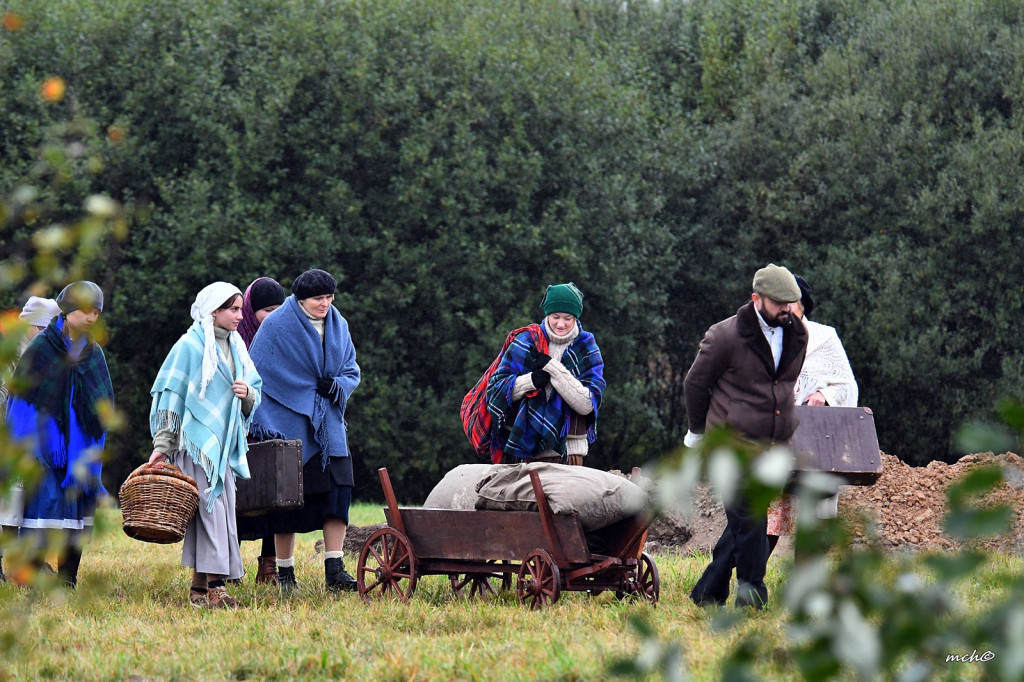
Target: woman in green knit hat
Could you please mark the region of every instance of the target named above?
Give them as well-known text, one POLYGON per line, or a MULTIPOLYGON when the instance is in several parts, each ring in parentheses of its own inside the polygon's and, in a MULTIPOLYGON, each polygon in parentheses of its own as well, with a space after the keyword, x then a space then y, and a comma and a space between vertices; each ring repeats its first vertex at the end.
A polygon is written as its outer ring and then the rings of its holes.
POLYGON ((520 333, 508 347, 488 383, 487 394, 488 409, 494 418, 493 437, 508 463, 523 461, 549 461, 580 465, 596 435, 597 415, 606 383, 603 377, 603 357, 592 333, 584 331, 579 319, 583 311, 583 295, 573 282, 548 286, 542 302, 543 320, 520 333))

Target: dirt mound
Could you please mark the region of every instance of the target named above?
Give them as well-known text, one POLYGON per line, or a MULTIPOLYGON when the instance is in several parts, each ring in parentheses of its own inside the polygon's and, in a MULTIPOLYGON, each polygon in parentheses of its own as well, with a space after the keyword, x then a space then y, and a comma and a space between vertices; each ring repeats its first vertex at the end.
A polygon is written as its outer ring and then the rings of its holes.
MULTIPOLYGON (((840 490, 839 515, 854 528, 854 544, 866 544, 873 533, 882 549, 894 551, 951 550, 959 547, 960 543, 943 532, 942 521, 946 511, 946 488, 978 465, 992 464, 1003 467, 1005 482, 979 502, 984 505, 1007 504, 1014 509, 1012 530, 1007 535, 974 542, 975 547, 1020 553, 1024 548, 1024 460, 1013 452, 995 456, 991 453, 967 455, 955 463, 932 462, 923 467, 913 467, 893 456, 882 453, 883 473, 876 483, 870 486, 843 486, 840 490), (874 527, 869 530, 862 521, 865 516, 874 527)), ((688 554, 698 551, 710 551, 726 524, 724 509, 706 487, 700 487, 695 498, 696 514, 687 518, 671 513, 651 526, 648 538, 649 551, 671 548, 688 554)), ((785 537, 780 543, 782 552, 787 541, 785 537)))

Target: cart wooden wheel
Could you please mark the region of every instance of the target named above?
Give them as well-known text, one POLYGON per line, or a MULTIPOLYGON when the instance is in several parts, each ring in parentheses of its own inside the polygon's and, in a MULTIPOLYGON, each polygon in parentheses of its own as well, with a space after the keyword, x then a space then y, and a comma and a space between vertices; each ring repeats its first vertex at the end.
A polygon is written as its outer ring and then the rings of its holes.
POLYGON ((417 579, 415 554, 409 541, 403 534, 396 530, 388 527, 377 530, 366 540, 360 553, 356 576, 358 592, 363 599, 369 602, 374 596, 385 597, 397 597, 402 601, 408 601, 414 591, 417 579))
POLYGON ((632 597, 647 599, 651 604, 656 604, 660 596, 660 580, 656 566, 652 558, 644 551, 640 557, 636 571, 624 578, 622 587, 616 591, 617 598, 632 597))
MULTIPOLYGON (((482 599, 495 596, 500 591, 506 591, 510 589, 512 580, 510 572, 503 572, 499 574, 495 571, 458 574, 449 574, 451 585, 457 597, 472 600, 478 598, 482 599), (498 589, 494 588, 497 583, 498 589)), ((491 561, 486 562, 498 568, 502 567, 509 568, 512 563, 505 561, 491 561)))
POLYGON ((545 606, 557 602, 560 596, 561 582, 560 570, 554 562, 548 552, 542 549, 535 549, 527 556, 520 566, 516 588, 517 596, 521 604, 529 605, 532 610, 539 610, 545 606))

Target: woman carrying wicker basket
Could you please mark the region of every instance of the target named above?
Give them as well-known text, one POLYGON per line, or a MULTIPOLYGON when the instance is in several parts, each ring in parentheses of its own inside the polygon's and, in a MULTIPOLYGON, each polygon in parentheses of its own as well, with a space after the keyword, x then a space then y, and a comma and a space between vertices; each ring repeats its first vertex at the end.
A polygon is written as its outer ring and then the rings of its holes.
POLYGON ((193 325, 172 347, 153 384, 150 420, 154 445, 150 465, 168 460, 197 481, 200 507, 186 529, 182 552, 182 565, 194 569, 188 602, 198 608, 236 608, 240 603, 226 593, 225 580, 241 578, 244 572, 237 534, 235 507, 235 476, 249 478, 246 437, 253 413, 260 403, 262 382, 236 329, 242 318, 240 289, 231 284, 217 281, 200 291, 191 309, 193 325))
POLYGON ((19 534, 32 542, 35 549, 31 560, 37 570, 43 567, 50 532, 63 533, 64 545, 57 572, 71 588, 76 586, 83 545, 91 530, 98 497, 107 494, 101 482, 101 459, 106 433, 101 414, 113 405, 113 390, 104 354, 89 332, 103 310, 103 292, 97 285, 88 281, 79 281, 68 285, 56 298, 61 313, 28 345, 11 381, 7 417, 12 439, 28 443, 42 469, 39 479, 34 486, 25 485, 25 508, 19 534))

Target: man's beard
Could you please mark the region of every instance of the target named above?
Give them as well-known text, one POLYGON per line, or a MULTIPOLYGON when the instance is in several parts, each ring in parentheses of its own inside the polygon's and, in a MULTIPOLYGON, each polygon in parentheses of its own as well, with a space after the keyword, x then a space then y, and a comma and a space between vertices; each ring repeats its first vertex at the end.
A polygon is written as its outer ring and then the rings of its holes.
POLYGON ((762 302, 758 309, 758 311, 766 323, 771 327, 782 327, 792 325, 792 314, 786 311, 781 311, 777 316, 773 316, 768 313, 762 300, 762 302))

